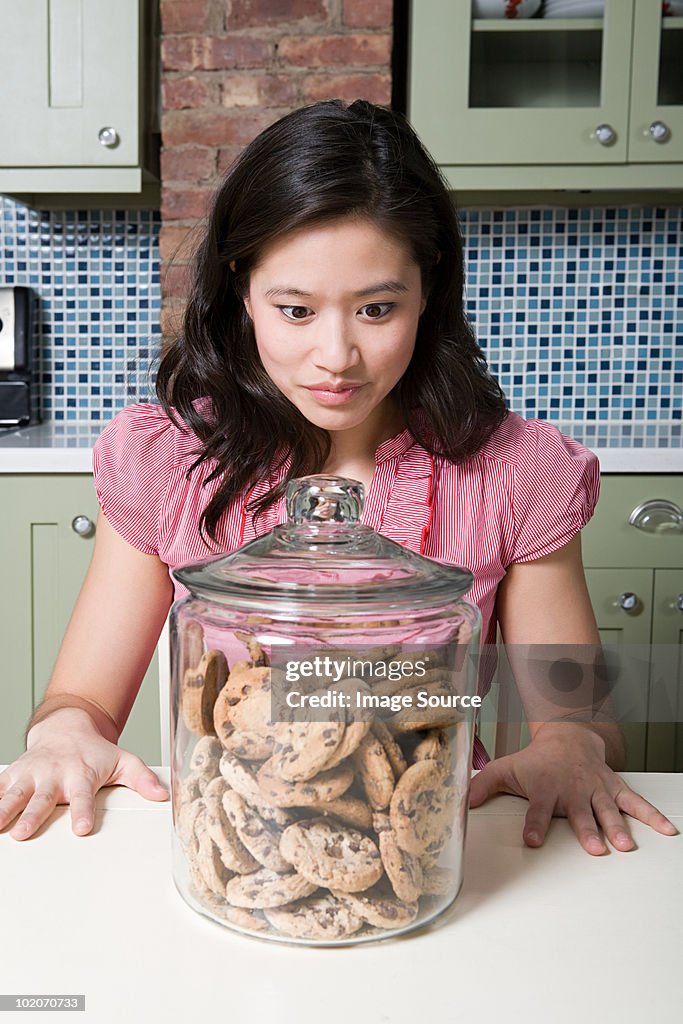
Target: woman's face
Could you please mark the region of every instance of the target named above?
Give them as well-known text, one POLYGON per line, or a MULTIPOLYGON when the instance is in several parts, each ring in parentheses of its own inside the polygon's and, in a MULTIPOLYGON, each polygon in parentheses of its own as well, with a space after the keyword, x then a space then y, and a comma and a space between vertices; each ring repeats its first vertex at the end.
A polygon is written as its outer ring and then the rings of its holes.
POLYGON ((371 419, 379 425, 386 421, 388 396, 408 367, 414 350, 418 321, 426 303, 422 291, 420 270, 405 245, 369 221, 351 218, 296 230, 267 247, 260 262, 251 274, 245 306, 253 322, 259 355, 270 378, 311 423, 330 431, 352 430, 371 419))

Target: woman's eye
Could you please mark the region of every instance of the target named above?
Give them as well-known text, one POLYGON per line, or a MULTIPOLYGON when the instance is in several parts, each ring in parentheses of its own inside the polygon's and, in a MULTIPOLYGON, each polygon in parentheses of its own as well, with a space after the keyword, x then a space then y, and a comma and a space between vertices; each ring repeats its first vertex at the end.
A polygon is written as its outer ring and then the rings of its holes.
POLYGON ((286 306, 280 305, 278 307, 288 319, 300 320, 306 318, 310 312, 309 308, 302 306, 286 306), (289 310, 293 311, 292 315, 287 314, 285 310, 289 310))
POLYGON ((366 311, 366 315, 371 319, 382 319, 393 307, 395 303, 388 302, 386 303, 373 303, 363 307, 366 311), (384 308, 385 312, 381 312, 384 308), (379 309, 379 314, 375 313, 378 311, 379 309))
MULTIPOLYGON (((388 314, 395 304, 391 302, 384 303, 373 303, 362 307, 367 318, 376 320, 381 319, 388 314)), ((311 311, 308 307, 292 305, 278 305, 277 307, 287 319, 294 320, 304 320, 310 315, 311 311)))

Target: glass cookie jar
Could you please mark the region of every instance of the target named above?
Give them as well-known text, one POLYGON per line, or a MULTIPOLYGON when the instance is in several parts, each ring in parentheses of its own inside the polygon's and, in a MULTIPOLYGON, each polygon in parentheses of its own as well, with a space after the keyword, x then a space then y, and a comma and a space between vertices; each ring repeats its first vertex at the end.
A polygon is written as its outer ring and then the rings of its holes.
POLYGON ((287 497, 288 522, 234 551, 175 570, 174 575, 191 592, 171 610, 171 725, 174 881, 182 896, 195 910, 237 931, 277 941, 337 945, 374 940, 413 930, 439 915, 455 900, 461 887, 472 751, 481 622, 479 610, 462 599, 472 583, 471 572, 418 555, 360 523, 363 484, 338 477, 312 476, 290 482, 287 497))

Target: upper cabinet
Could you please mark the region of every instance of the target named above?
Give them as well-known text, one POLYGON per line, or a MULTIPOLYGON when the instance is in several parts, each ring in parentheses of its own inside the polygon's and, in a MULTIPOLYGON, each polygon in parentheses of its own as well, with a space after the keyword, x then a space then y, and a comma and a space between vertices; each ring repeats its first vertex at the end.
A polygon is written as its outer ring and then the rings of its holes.
POLYGON ((157 6, 154 0, 20 0, 0 0, 0 22, 4 39, 0 113, 0 191, 44 205, 50 195, 79 194, 116 194, 140 197, 158 178, 158 75, 156 22, 157 6))
POLYGON ((605 0, 600 17, 560 18, 545 16, 507 20, 474 18, 471 0, 412 0, 408 86, 408 117, 456 191, 592 190, 609 191, 670 189, 683 196, 683 17, 663 16, 663 0, 605 0))

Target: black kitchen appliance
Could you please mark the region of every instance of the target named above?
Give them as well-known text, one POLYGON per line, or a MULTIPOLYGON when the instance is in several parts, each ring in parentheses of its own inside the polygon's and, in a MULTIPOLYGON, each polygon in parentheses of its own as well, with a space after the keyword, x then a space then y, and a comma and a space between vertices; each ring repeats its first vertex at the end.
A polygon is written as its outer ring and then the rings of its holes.
POLYGON ((39 421, 33 360, 33 325, 34 293, 30 288, 21 286, 0 286, 0 427, 25 426, 39 421))

